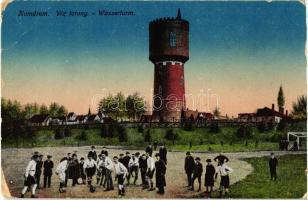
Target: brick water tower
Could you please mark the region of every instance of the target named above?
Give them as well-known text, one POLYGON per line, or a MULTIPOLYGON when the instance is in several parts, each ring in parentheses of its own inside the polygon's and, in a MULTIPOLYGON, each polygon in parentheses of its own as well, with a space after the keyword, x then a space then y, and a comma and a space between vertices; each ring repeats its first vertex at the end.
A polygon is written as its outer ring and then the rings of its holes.
POLYGON ((181 111, 186 108, 185 103, 185 92, 184 69, 184 64, 189 58, 189 22, 181 18, 180 10, 179 9, 176 18, 160 18, 149 23, 149 59, 154 65, 154 85, 153 108, 153 113, 152 120, 156 121, 167 122, 180 121, 181 115, 181 111))

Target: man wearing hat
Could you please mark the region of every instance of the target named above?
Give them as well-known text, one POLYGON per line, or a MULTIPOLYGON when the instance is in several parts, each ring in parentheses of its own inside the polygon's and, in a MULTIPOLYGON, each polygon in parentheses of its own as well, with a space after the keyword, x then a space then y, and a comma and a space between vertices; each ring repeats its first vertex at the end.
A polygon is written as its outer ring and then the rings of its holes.
POLYGON ((214 183, 215 168, 211 163, 211 159, 207 159, 206 161, 207 163, 206 167, 205 180, 206 193, 210 192, 211 193, 213 189, 214 183), (210 187, 210 191, 209 189, 210 187))
POLYGON ((80 175, 82 180, 82 184, 86 184, 86 175, 83 168, 84 164, 84 157, 82 157, 80 158, 79 167, 80 175))
POLYGON ((38 155, 36 154, 34 154, 28 164, 26 168, 26 171, 24 175, 25 179, 24 184, 24 188, 22 190, 21 194, 21 198, 24 198, 24 194, 27 192, 28 188, 30 188, 32 186, 31 194, 31 198, 35 198, 35 191, 37 186, 35 176, 36 169, 36 165, 38 160, 38 155))
POLYGON ((37 185, 37 189, 40 189, 40 182, 41 176, 43 164, 42 158, 43 160, 43 155, 41 154, 39 154, 36 166, 36 171, 35 176, 37 185))
POLYGON ((203 171, 203 167, 201 163, 201 159, 198 157, 196 157, 195 160, 195 164, 193 172, 192 185, 191 190, 194 191, 194 183, 195 179, 198 179, 199 186, 198 191, 199 193, 201 190, 201 178, 203 171))
POLYGON ((156 160, 155 165, 156 175, 155 173, 156 181, 156 186, 158 189, 158 193, 160 194, 164 194, 164 188, 166 185, 165 175, 166 173, 166 165, 163 159, 160 158, 160 154, 158 153, 155 154, 156 160))
POLYGON ((44 188, 48 187, 47 186, 47 184, 49 188, 51 185, 52 170, 54 166, 54 164, 52 160, 51 161, 52 156, 51 155, 47 155, 47 160, 45 160, 43 165, 44 169, 43 173, 44 177, 44 188))
POLYGON ((97 159, 97 154, 95 150, 95 146, 91 146, 91 151, 89 151, 88 156, 89 157, 90 156, 95 162, 97 159))
POLYGON ((184 167, 187 177, 187 181, 188 183, 187 187, 191 187, 192 185, 192 178, 193 170, 195 165, 194 158, 192 157, 190 152, 187 152, 186 155, 185 159, 185 163, 184 167))
POLYGON ((271 180, 276 180, 277 178, 276 168, 278 164, 278 161, 274 154, 274 153, 269 154, 271 155, 270 159, 269 160, 269 164, 270 172, 271 180))

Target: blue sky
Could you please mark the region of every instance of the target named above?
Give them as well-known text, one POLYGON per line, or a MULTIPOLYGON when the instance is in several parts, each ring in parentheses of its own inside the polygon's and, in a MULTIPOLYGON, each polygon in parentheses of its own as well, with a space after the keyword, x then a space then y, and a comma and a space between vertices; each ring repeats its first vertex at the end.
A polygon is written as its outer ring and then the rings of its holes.
MULTIPOLYGON (((48 103, 56 101, 79 113, 86 112, 89 105, 94 109, 96 97, 101 95, 103 87, 109 93, 121 91, 127 94, 137 91, 150 100, 153 83, 153 65, 148 59, 148 25, 151 20, 162 17, 175 17, 179 7, 183 17, 190 22, 190 59, 185 66, 186 93, 196 94, 201 90, 211 89, 219 98, 220 106, 224 114, 235 115, 239 112, 250 112, 258 107, 269 106, 276 101, 276 97, 280 84, 285 88, 287 109, 298 95, 306 93, 306 62, 304 52, 306 35, 305 18, 305 7, 298 2, 131 2, 61 2, 55 1, 41 2, 22 1, 11 3, 4 12, 2 31, 2 79, 4 84, 2 92, 3 97, 20 100, 24 103, 29 102, 48 103), (135 16, 121 16, 55 17, 56 10, 97 12, 98 8, 110 11, 134 11, 135 16), (17 17, 18 10, 49 11, 49 17, 17 17)), ((195 106, 188 100, 189 107, 201 110, 207 109, 204 105, 195 106)))

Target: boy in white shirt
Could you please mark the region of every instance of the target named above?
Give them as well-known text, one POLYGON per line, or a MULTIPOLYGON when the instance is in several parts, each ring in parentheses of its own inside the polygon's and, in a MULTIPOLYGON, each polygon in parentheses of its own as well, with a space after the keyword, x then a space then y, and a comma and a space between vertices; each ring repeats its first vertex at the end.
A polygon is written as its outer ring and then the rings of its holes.
POLYGON ((65 159, 62 159, 62 160, 58 165, 56 169, 56 173, 59 177, 60 181, 59 192, 61 193, 65 192, 65 187, 64 189, 66 178, 67 173, 66 173, 68 165, 68 161, 66 157, 65 159))
POLYGON ((124 165, 118 161, 118 157, 116 155, 113 159, 114 163, 115 175, 116 180, 117 178, 118 184, 118 191, 119 197, 121 197, 125 195, 124 182, 126 176, 128 172, 128 171, 124 165))
POLYGON ((146 177, 147 175, 148 185, 149 189, 147 190, 151 191, 155 190, 153 183, 153 177, 155 170, 155 160, 151 157, 149 153, 147 153, 148 158, 147 159, 147 173, 146 177))
POLYGON ((36 168, 36 166, 39 156, 36 154, 32 156, 31 159, 28 164, 26 168, 26 171, 24 177, 25 177, 24 186, 24 187, 21 193, 21 198, 24 198, 24 194, 27 192, 28 188, 30 188, 32 185, 31 198, 36 198, 35 193, 35 192, 37 185, 35 178, 36 168))
POLYGON ((220 198, 223 194, 224 191, 226 196, 228 193, 230 183, 229 178, 229 174, 233 172, 233 169, 229 167, 225 164, 221 162, 219 162, 217 169, 216 176, 215 174, 215 179, 217 179, 217 175, 218 173, 221 177, 220 186, 220 198))
POLYGON ((92 178, 95 174, 97 168, 97 164, 95 160, 93 159, 91 155, 88 155, 88 159, 85 162, 83 167, 84 169, 84 171, 87 177, 87 182, 90 187, 92 184, 92 178))
POLYGON ((112 176, 112 172, 114 168, 114 165, 112 161, 107 155, 103 154, 101 155, 103 155, 103 159, 105 159, 105 167, 106 173, 105 177, 106 181, 106 187, 105 191, 109 191, 114 189, 113 186, 112 176))

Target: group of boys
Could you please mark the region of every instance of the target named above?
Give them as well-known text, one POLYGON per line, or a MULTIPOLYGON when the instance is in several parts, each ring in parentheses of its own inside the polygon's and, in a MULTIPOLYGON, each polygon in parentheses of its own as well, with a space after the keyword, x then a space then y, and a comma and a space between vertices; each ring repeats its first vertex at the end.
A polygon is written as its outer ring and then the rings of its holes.
POLYGON ((21 198, 23 198, 25 194, 28 190, 31 190, 31 198, 36 198, 36 189, 40 189, 40 181, 42 172, 42 168, 43 168, 44 182, 44 188, 49 187, 51 186, 51 182, 52 170, 54 166, 52 159, 51 161, 52 156, 48 155, 47 154, 47 158, 43 163, 43 155, 38 152, 34 152, 26 168, 26 171, 24 175, 24 186, 21 193, 21 198))
MULTIPOLYGON (((211 193, 213 190, 214 182, 217 178, 218 173, 219 174, 221 178, 220 185, 220 196, 222 196, 224 192, 226 196, 228 194, 228 190, 230 183, 229 178, 229 174, 233 172, 232 168, 229 167, 224 163, 229 161, 229 159, 221 153, 216 157, 215 156, 214 161, 218 162, 218 165, 216 169, 215 168, 213 164, 211 159, 206 159, 206 163, 207 163, 206 167, 205 176, 205 182, 204 186, 206 187, 206 193, 212 194, 211 193)), ((200 192, 201 190, 201 179, 203 171, 203 166, 201 162, 201 158, 197 157, 194 159, 190 152, 187 152, 186 155, 184 168, 187 176, 187 180, 188 184, 187 186, 190 190, 194 191, 194 182, 197 178, 199 185, 198 190, 196 191, 200 192)))

